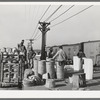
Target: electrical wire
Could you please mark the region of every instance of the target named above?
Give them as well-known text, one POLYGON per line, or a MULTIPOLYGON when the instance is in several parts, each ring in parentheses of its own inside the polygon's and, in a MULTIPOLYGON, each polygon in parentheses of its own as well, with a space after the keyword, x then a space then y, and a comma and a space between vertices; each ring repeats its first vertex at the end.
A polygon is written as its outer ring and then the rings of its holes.
POLYGON ((33 5, 33 9, 32 13, 33 11, 32 16, 32 20, 33 20, 35 16, 33 16, 37 14, 35 14, 36 10, 35 12, 35 7, 33 5))
POLYGON ((61 4, 49 17, 44 21, 48 21, 59 9, 63 6, 61 4))
POLYGON ((26 4, 25 6, 25 22, 26 20, 26 4))
POLYGON ((39 32, 39 28, 34 36, 34 40, 39 32))
POLYGON ((52 5, 49 5, 40 19, 41 21, 42 19, 47 12, 51 6, 52 5))
POLYGON ((29 5, 29 19, 30 19, 31 7, 31 5, 29 5))
POLYGON ((40 34, 36 39, 36 40, 40 39, 42 35, 40 34))
MULTIPOLYGON (((38 26, 38 23, 37 23, 34 31, 31 37, 31 39, 34 35, 38 26)), ((37 13, 36 15, 38 14, 39 8, 38 6, 37 13)), ((37 17, 34 18, 36 19, 37 17)))
POLYGON ((73 5, 70 7, 58 16, 51 20, 50 22, 52 22, 57 19, 61 16, 67 12, 72 8, 75 6, 73 5))
POLYGON ((93 5, 90 6, 84 9, 73 15, 62 21, 58 23, 51 26, 49 27, 54 27, 70 19, 83 12, 93 6, 93 5))

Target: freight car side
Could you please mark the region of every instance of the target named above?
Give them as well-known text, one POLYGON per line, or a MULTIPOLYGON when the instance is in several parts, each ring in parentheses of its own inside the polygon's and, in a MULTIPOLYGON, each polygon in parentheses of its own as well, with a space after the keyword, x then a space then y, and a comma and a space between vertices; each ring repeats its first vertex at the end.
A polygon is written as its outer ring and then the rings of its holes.
POLYGON ((84 53, 85 53, 87 58, 91 58, 93 61, 94 66, 96 63, 97 65, 97 61, 96 57, 99 53, 100 55, 100 41, 91 41, 89 42, 84 42, 84 53))
MULTIPOLYGON (((81 48, 83 52, 84 52, 87 58, 91 58, 93 61, 94 66, 95 64, 98 65, 98 63, 99 62, 99 66, 100 65, 100 61, 99 57, 100 59, 100 40, 96 40, 98 41, 92 41, 84 42, 75 44, 71 44, 67 45, 69 44, 63 45, 62 45, 64 50, 66 53, 68 57, 68 59, 71 59, 72 60, 74 55, 77 55, 78 52, 80 48, 81 48), (97 59, 98 60, 99 60, 98 62, 97 59)), ((59 46, 52 46, 54 50, 57 49, 57 51, 59 46)), ((46 48, 48 49, 51 47, 46 48)))
POLYGON ((68 59, 71 59, 72 60, 74 55, 77 55, 78 52, 80 47, 79 48, 80 44, 73 44, 71 45, 63 45, 63 48, 66 53, 68 57, 68 59))

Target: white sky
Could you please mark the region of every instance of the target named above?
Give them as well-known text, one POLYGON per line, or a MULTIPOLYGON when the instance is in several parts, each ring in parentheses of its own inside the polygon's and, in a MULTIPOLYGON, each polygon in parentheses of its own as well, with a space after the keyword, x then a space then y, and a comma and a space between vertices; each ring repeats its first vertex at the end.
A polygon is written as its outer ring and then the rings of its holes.
MULTIPOLYGON (((36 26, 39 20, 44 12, 48 6, 49 5, 0 5, 0 48, 5 47, 15 47, 23 39, 27 39, 31 38, 31 37, 34 32, 36 26)), ((100 40, 100 5, 94 5, 94 6, 90 8, 82 13, 74 17, 67 21, 52 28, 51 28, 49 32, 47 32, 47 46, 57 45, 62 44, 67 44, 76 43, 84 41, 95 40, 100 40)), ((52 21, 51 26, 67 18, 85 8, 89 6, 90 5, 75 5, 74 7, 62 16, 53 22, 52 21)), ((63 12, 71 6, 72 5, 64 5, 57 11, 58 12, 54 14, 49 21, 57 16, 63 12)), ((52 5, 46 14, 43 18, 42 21, 43 21, 60 5, 52 5)), ((40 49, 41 47, 41 38, 36 41, 35 40, 33 45, 35 49, 40 49)), ((25 45, 27 42, 28 41, 25 41, 25 45)), ((37 38, 39 34, 41 34, 40 32, 37 36, 37 38)))

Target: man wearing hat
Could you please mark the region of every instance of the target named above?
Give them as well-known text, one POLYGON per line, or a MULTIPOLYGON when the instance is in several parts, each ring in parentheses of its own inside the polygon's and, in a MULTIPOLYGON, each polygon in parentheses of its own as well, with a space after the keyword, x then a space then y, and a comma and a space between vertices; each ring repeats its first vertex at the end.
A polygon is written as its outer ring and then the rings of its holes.
POLYGON ((48 54, 47 55, 48 58, 52 58, 53 56, 53 50, 52 46, 49 50, 48 54))

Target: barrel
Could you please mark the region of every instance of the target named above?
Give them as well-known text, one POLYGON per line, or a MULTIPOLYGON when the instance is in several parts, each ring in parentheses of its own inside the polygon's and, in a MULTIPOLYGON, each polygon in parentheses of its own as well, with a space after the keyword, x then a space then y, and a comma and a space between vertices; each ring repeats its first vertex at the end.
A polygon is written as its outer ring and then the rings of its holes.
POLYGON ((41 76, 46 73, 46 61, 45 60, 41 60, 39 61, 38 62, 38 74, 41 76))
POLYGON ((49 59, 46 61, 46 72, 49 74, 50 78, 50 79, 54 79, 55 77, 55 73, 54 64, 55 64, 53 60, 49 59))
POLYGON ((81 60, 78 56, 74 56, 73 59, 73 66, 75 71, 79 71, 81 68, 81 60))
POLYGON ((34 72, 37 77, 38 75, 38 60, 34 60, 34 72))
POLYGON ((64 65, 59 65, 59 62, 57 62, 57 67, 56 72, 57 70, 56 75, 57 73, 57 79, 64 79, 64 65))
POLYGON ((84 72, 86 75, 86 80, 90 80, 93 79, 93 60, 88 58, 84 58, 84 65, 83 66, 84 72))
POLYGON ((45 87, 50 88, 54 88, 55 86, 55 80, 51 79, 47 79, 46 82, 45 87))

